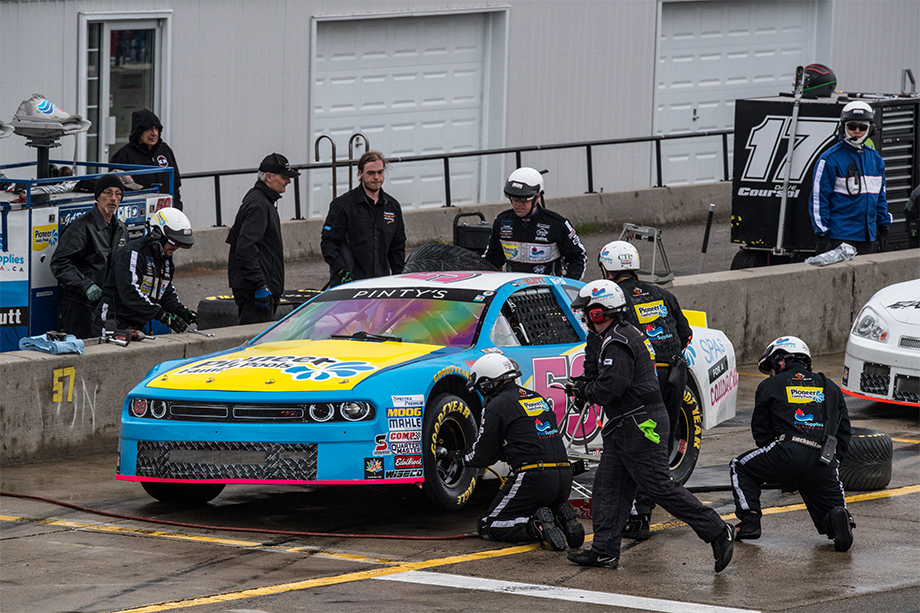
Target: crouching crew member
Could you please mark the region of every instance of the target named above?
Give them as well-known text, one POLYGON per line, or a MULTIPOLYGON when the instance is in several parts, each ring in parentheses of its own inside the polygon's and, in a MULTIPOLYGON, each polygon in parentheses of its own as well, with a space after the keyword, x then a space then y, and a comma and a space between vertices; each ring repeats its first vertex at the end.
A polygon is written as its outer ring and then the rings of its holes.
POLYGON ((854 523, 846 507, 843 487, 838 475, 839 460, 846 454, 851 436, 847 407, 840 388, 822 373, 812 373, 810 350, 800 338, 788 336, 776 339, 768 346, 759 362, 759 369, 770 376, 757 387, 751 423, 753 438, 758 447, 737 457, 729 464, 737 517, 742 521, 737 527, 737 540, 752 540, 761 537, 761 488, 766 483, 789 484, 800 492, 804 503, 818 532, 833 540, 837 551, 847 551, 852 544, 854 523))
POLYGON ((198 321, 197 313, 182 304, 172 283, 175 268, 172 257, 178 248, 191 248, 194 242, 190 222, 183 212, 171 208, 165 208, 158 211, 146 222, 147 234, 130 242, 114 256, 98 311, 103 321, 114 319, 118 328, 143 329, 148 321, 156 319, 168 326, 173 332, 180 333, 198 321))
POLYGON ((458 452, 455 461, 461 465, 485 468, 502 459, 512 467, 512 474, 506 479, 485 515, 478 523, 478 534, 484 538, 507 542, 540 541, 555 550, 580 547, 584 543, 585 533, 573 507, 568 502, 573 475, 553 411, 542 396, 514 383, 521 373, 517 363, 501 354, 491 353, 478 359, 472 366, 470 388, 480 393, 485 401, 478 439, 470 448, 458 452))
POLYGON ((597 377, 594 381, 578 380, 569 388, 572 393, 602 407, 605 417, 602 454, 595 476, 592 502, 594 537, 592 548, 568 554, 568 559, 578 565, 613 568, 618 567, 622 534, 638 488, 672 515, 688 524, 702 540, 711 544, 715 561, 715 572, 723 571, 732 558, 734 532, 713 509, 705 506, 669 475, 667 444, 669 434, 667 414, 656 379, 653 349, 648 339, 625 319, 628 307, 622 289, 610 280, 599 280, 584 286, 572 304, 573 310, 581 310, 589 327, 601 337, 597 377))

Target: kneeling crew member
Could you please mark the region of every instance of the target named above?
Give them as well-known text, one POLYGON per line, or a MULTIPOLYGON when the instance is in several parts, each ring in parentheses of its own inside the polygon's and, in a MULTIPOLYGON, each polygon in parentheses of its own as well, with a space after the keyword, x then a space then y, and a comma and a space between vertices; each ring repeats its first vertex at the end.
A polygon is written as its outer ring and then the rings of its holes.
POLYGON ((470 389, 480 392, 485 401, 478 440, 471 447, 457 453, 456 461, 462 465, 484 468, 502 460, 509 464, 513 471, 491 504, 486 515, 478 521, 478 534, 484 538, 507 542, 540 541, 555 550, 580 547, 584 541, 585 533, 574 509, 568 502, 573 475, 554 413, 542 396, 515 383, 521 372, 516 362, 501 354, 491 353, 478 359, 472 366, 470 389))
POLYGON ((571 389, 574 394, 602 407, 606 423, 602 431, 603 451, 595 476, 593 492, 593 515, 594 537, 591 549, 570 553, 569 560, 583 566, 617 568, 619 560, 622 533, 638 488, 675 517, 690 525, 699 537, 712 546, 716 572, 722 571, 730 561, 733 553, 733 529, 719 518, 719 514, 705 506, 669 475, 667 444, 669 434, 667 416, 655 374, 654 353, 648 339, 624 319, 628 307, 622 290, 613 281, 601 280, 583 286, 571 309, 583 311, 588 326, 600 336, 601 344, 598 359, 598 377, 592 381, 578 380, 571 389))
POLYGON ((190 324, 198 323, 198 314, 181 303, 172 282, 175 270, 172 256, 178 248, 191 248, 194 242, 190 222, 183 212, 172 208, 163 208, 146 222, 147 234, 130 242, 114 256, 99 308, 102 321, 114 319, 118 328, 143 329, 149 320, 157 319, 176 333, 184 332, 190 324))
POLYGON ((851 436, 847 407, 840 388, 822 373, 812 373, 810 350, 800 338, 788 336, 776 339, 768 346, 759 362, 759 369, 770 376, 757 387, 751 423, 753 438, 758 447, 739 456, 730 463, 730 470, 737 517, 742 521, 737 527, 737 540, 752 540, 761 537, 761 489, 764 483, 790 484, 798 490, 818 532, 833 540, 837 551, 847 551, 852 544, 853 521, 846 507, 843 486, 838 477, 839 460, 846 454, 851 436))

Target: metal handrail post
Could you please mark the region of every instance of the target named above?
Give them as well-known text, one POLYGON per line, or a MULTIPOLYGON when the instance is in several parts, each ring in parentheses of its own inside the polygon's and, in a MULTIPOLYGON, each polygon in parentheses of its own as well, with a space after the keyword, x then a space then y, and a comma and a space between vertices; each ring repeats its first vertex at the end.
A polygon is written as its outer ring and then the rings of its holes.
POLYGON ((515 153, 516 164, 516 168, 520 168, 522 167, 522 163, 521 152, 520 150, 516 150, 515 153))
POLYGON ((334 140, 329 135, 320 135, 316 140, 314 144, 315 156, 315 161, 319 162, 320 157, 319 150, 319 144, 324 138, 330 141, 332 153, 332 176, 333 198, 334 200, 337 196, 336 169, 336 148, 334 140))
POLYGON ((656 138, 655 143, 657 182, 656 187, 663 187, 663 178, 661 148, 661 138, 656 138))
POLYGON ((450 176, 450 170, 449 159, 446 155, 443 159, 444 174, 445 196, 446 200, 445 207, 451 207, 452 205, 451 199, 450 176))
POLYGON ((348 145, 348 154, 349 158, 348 163, 349 187, 350 192, 353 188, 353 177, 351 173, 352 163, 354 159, 353 148, 354 142, 358 136, 364 140, 365 153, 370 150, 369 141, 363 133, 356 132, 349 138, 348 145))
POLYGON ((723 180, 728 181, 730 176, 729 173, 728 148, 728 135, 724 133, 722 135, 723 157, 723 180))
POLYGON ((593 193, 595 192, 593 184, 593 164, 592 149, 591 145, 587 145, 586 148, 587 179, 588 181, 588 193, 593 193))
POLYGON ((299 220, 303 219, 301 212, 301 199, 300 186, 299 175, 293 178, 294 187, 295 205, 295 218, 293 219, 299 220))
POLYGON ((216 222, 214 227, 219 227, 223 226, 222 221, 222 213, 221 209, 222 205, 221 200, 220 175, 215 174, 214 177, 215 203, 216 222))

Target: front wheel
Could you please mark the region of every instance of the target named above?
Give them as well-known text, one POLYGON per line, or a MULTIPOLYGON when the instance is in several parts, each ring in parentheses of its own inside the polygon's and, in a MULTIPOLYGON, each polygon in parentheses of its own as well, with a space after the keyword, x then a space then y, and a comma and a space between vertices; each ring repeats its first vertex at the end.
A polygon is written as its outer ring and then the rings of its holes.
POLYGON ((221 493, 225 486, 224 484, 200 484, 178 483, 148 482, 142 482, 142 486, 149 495, 163 503, 184 506, 201 506, 214 499, 221 493))
POLYGON ((688 481, 695 467, 700 453, 702 430, 702 414, 695 389, 688 383, 685 388, 682 403, 674 431, 671 435, 673 439, 673 445, 670 455, 669 467, 672 479, 683 485, 688 481))
POLYGON ((476 485, 477 469, 471 467, 461 468, 452 461, 455 452, 464 449, 475 441, 477 434, 477 424, 468 404, 461 398, 452 394, 441 394, 428 404, 424 413, 422 447, 425 478, 423 488, 427 496, 435 503, 449 510, 459 509, 468 502, 476 485), (443 447, 448 450, 447 456, 439 459, 437 455, 437 447, 443 447))

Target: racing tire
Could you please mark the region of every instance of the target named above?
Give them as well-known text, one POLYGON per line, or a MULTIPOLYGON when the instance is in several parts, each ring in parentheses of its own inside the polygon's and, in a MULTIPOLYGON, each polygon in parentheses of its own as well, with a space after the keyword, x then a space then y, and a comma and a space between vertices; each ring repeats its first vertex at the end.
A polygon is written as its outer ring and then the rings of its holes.
POLYGON ((422 246, 413 251, 407 259, 403 273, 470 270, 475 271, 496 271, 491 264, 474 253, 462 247, 443 243, 431 243, 422 246))
POLYGON ((166 504, 185 506, 202 506, 219 496, 226 484, 198 484, 151 482, 141 482, 142 486, 149 495, 157 500, 166 504))
POLYGON ((455 453, 473 444, 477 436, 477 425, 472 411, 464 400, 454 394, 444 393, 428 403, 424 413, 422 436, 422 449, 424 472, 423 489, 430 500, 438 506, 451 510, 460 509, 469 501, 476 486, 479 470, 472 467, 459 468, 453 461, 455 453), (436 451, 437 446, 445 447, 449 451, 445 458, 437 458, 436 451))
POLYGON ((702 428, 702 414, 696 390, 689 382, 685 387, 683 399, 675 428, 671 435, 674 440, 670 456, 669 464, 671 479, 684 485, 690 478, 698 460, 701 446, 702 428))
POLYGON ((239 319, 239 313, 238 308, 232 296, 210 296, 199 301, 197 310, 199 318, 197 329, 201 330, 228 327, 238 325, 239 319))
POLYGON ((761 251, 745 249, 739 249, 732 261, 730 266, 730 270, 735 270, 760 267, 764 267, 769 265, 769 253, 765 251, 761 251))
POLYGON ((876 430, 861 428, 853 428, 847 454, 840 463, 839 470, 839 475, 845 491, 874 491, 884 489, 890 483, 892 472, 893 443, 890 435, 876 430))

